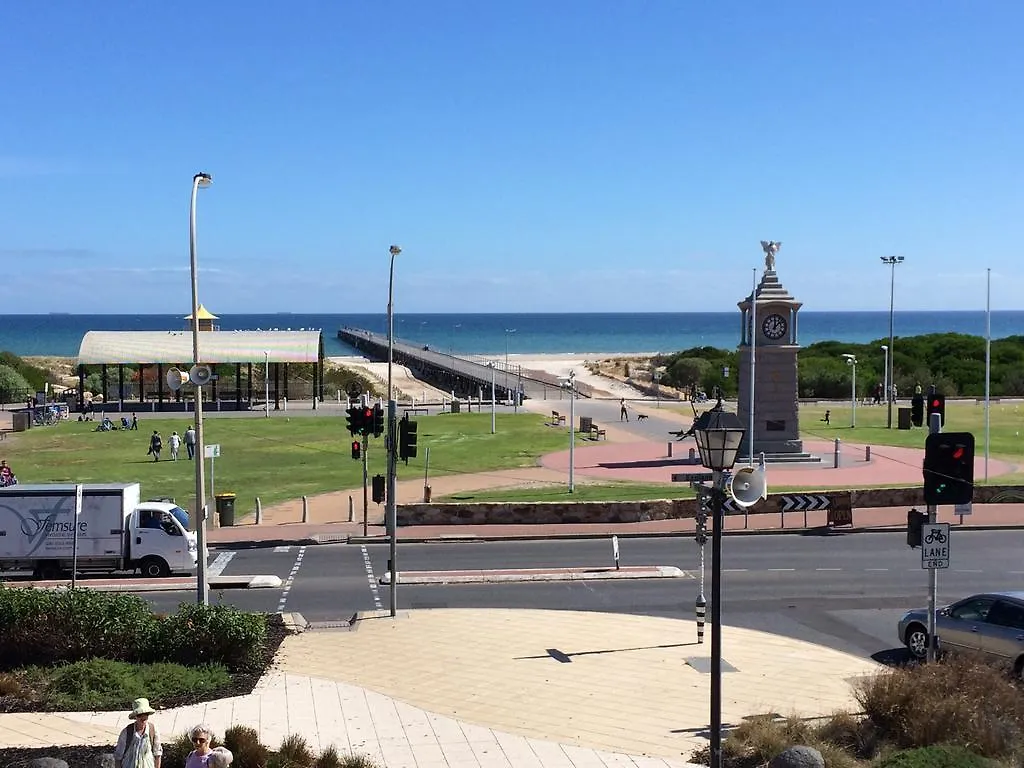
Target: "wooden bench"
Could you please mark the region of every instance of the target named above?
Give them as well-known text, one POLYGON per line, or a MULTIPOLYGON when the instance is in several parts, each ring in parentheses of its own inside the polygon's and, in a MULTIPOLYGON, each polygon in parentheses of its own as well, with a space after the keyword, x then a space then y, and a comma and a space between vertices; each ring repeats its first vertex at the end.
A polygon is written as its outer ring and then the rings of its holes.
POLYGON ((591 439, 596 440, 603 439, 601 438, 607 439, 606 434, 606 430, 600 427, 596 424, 592 424, 590 433, 591 439))
POLYGON ((560 414, 556 410, 551 412, 552 425, 558 426, 566 423, 566 416, 560 414))
POLYGON ((415 414, 429 415, 429 409, 425 407, 411 407, 403 409, 406 415, 417 415, 415 414))

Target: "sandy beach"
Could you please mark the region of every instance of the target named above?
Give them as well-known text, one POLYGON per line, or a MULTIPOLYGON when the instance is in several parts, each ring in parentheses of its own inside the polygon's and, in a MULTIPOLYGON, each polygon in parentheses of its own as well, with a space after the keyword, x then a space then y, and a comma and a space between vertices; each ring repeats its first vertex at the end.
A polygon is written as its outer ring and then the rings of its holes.
MULTIPOLYGON (((525 376, 530 371, 541 371, 558 378, 567 378, 570 372, 574 370, 578 383, 592 387, 594 396, 601 397, 636 399, 649 397, 643 391, 615 378, 593 372, 590 367, 598 361, 626 361, 645 368, 650 354, 608 354, 513 354, 508 356, 509 369, 514 372, 521 368, 525 376)), ((419 400, 435 400, 449 395, 415 378, 407 367, 394 364, 392 374, 394 384, 403 396, 419 400)), ((333 356, 328 359, 332 362, 361 370, 382 383, 387 383, 387 362, 372 362, 362 356, 347 356, 333 356)), ((464 358, 484 364, 494 361, 504 368, 504 356, 477 355, 464 358)), ((500 369, 498 377, 505 375, 500 369)))

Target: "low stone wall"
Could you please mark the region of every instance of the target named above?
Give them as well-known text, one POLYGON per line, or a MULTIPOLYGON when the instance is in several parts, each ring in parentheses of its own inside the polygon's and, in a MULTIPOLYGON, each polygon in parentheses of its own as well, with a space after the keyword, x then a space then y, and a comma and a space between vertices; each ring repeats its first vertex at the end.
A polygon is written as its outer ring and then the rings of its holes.
MULTIPOLYGON (((419 525, 472 525, 501 524, 505 525, 623 523, 692 518, 696 512, 696 499, 605 502, 501 502, 399 505, 397 511, 398 524, 402 526, 419 525)), ((749 513, 782 513, 783 496, 828 497, 832 510, 842 513, 863 508, 924 506, 923 491, 919 488, 871 489, 774 494, 750 508, 749 513)), ((974 503, 1024 503, 1024 486, 978 486, 974 492, 974 503)))

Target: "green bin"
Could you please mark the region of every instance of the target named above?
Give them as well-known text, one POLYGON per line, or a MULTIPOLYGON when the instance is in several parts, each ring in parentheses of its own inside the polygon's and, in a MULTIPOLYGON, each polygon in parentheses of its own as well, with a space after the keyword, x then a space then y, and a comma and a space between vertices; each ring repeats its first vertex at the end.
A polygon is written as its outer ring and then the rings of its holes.
POLYGON ((219 523, 220 527, 229 527, 234 525, 235 519, 235 504, 236 494, 232 493, 218 493, 215 497, 216 510, 218 515, 219 523))

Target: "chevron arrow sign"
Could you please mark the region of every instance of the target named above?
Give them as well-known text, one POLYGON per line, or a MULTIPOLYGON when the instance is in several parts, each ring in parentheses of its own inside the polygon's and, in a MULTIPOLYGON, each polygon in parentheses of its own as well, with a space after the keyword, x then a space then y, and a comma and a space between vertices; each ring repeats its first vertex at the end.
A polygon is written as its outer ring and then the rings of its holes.
POLYGON ((800 494, 796 495, 783 495, 781 498, 781 510, 783 513, 793 511, 807 511, 826 510, 831 507, 831 500, 829 496, 814 494, 800 494))

